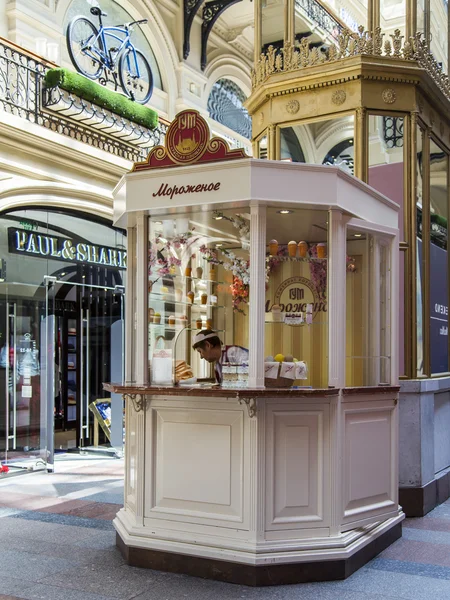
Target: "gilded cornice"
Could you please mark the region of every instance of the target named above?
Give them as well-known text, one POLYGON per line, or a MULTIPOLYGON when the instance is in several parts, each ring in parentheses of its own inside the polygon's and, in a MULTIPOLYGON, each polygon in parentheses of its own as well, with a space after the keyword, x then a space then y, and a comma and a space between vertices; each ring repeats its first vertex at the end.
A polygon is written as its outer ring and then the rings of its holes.
MULTIPOLYGON (((406 41, 398 30, 384 41, 384 35, 378 27, 373 34, 360 29, 358 34, 342 33, 337 47, 333 46, 325 56, 320 55, 315 48, 310 50, 306 40, 297 48, 287 43, 279 54, 272 49, 262 54, 252 74, 253 92, 246 104, 251 115, 261 110, 267 101, 282 96, 358 81, 363 85, 365 81, 369 85, 378 82, 416 86, 420 88, 425 96, 431 95, 439 110, 450 119, 450 88, 449 79, 431 54, 420 33, 406 41)), ((392 94, 385 92, 385 105, 394 104, 392 94)))

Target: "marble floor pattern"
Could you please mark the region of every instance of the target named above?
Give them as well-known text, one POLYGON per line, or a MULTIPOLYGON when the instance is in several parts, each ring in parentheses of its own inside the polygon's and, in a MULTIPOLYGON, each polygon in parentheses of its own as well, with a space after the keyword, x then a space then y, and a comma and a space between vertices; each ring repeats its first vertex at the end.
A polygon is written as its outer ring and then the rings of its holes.
POLYGON ((252 588, 141 569, 127 566, 115 546, 115 535, 111 521, 122 502, 123 486, 123 459, 71 458, 57 462, 55 474, 37 472, 14 477, 2 476, 0 480, 0 600, 181 600, 189 597, 195 600, 366 600, 398 599, 417 600, 450 600, 450 500, 423 518, 405 520, 402 538, 345 581, 262 588, 252 588))

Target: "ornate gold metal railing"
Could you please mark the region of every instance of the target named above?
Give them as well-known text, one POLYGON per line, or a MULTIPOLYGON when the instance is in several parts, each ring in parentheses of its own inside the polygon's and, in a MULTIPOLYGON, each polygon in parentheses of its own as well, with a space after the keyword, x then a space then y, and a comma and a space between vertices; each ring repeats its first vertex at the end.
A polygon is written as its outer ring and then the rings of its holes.
POLYGON ((313 66, 332 63, 344 59, 357 56, 384 57, 401 61, 414 61, 429 73, 446 97, 450 100, 450 87, 448 75, 443 72, 441 64, 434 58, 427 43, 422 37, 422 33, 418 33, 406 40, 398 29, 387 37, 378 26, 373 32, 367 31, 360 25, 357 33, 345 29, 337 36, 337 44, 330 47, 326 53, 321 52, 316 48, 309 49, 308 38, 303 38, 297 47, 287 41, 281 51, 277 51, 273 46, 269 46, 267 52, 262 53, 255 67, 252 71, 252 85, 254 89, 263 83, 273 74, 290 72, 313 66))

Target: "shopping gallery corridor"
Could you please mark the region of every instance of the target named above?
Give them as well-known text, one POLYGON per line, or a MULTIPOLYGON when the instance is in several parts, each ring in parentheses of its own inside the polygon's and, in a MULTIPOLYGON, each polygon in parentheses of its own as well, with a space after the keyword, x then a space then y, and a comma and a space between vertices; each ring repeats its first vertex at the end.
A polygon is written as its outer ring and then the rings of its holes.
POLYGON ((384 599, 433 600, 448 600, 450 596, 450 500, 441 505, 423 518, 407 519, 404 523, 402 538, 345 581, 253 588, 126 566, 116 546, 112 520, 122 503, 123 483, 123 460, 91 458, 67 455, 58 459, 55 474, 34 473, 0 478, 0 535, 2 542, 0 553, 0 600, 26 599, 31 600, 177 600, 185 598, 196 600, 224 600, 242 598, 249 600, 330 600, 380 600, 384 599))

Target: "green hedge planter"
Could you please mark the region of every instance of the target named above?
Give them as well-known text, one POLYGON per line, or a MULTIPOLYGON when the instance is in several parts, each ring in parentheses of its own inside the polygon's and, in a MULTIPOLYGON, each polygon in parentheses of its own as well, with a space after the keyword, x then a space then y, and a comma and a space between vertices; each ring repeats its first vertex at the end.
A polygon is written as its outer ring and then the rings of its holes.
POLYGON ((45 77, 45 87, 50 88, 59 87, 84 99, 149 129, 155 129, 158 124, 158 116, 155 111, 132 101, 121 94, 107 89, 103 86, 83 76, 63 68, 47 70, 45 77))

